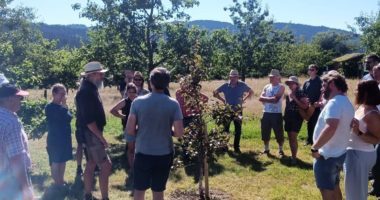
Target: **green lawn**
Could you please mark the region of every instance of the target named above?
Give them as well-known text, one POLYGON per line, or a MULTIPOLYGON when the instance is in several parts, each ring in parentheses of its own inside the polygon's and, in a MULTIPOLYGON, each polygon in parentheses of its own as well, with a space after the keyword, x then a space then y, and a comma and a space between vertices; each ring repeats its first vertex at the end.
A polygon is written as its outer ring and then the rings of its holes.
MULTIPOLYGON (((250 119, 246 118, 243 127, 243 137, 241 143, 242 154, 236 154, 230 151, 226 154, 219 157, 217 164, 211 166, 210 173, 210 188, 213 190, 223 191, 229 194, 233 199, 320 199, 320 194, 315 186, 312 168, 312 159, 309 152, 309 147, 303 146, 306 133, 304 125, 299 136, 299 156, 300 160, 298 164, 294 166, 290 166, 290 161, 287 156, 290 155, 288 140, 286 140, 284 149, 286 156, 281 160, 277 154, 277 145, 273 137, 271 141, 271 155, 262 155, 259 153, 263 147, 260 137, 260 128, 259 119, 250 119)), ((109 116, 107 126, 105 131, 108 141, 112 144, 109 150, 113 163, 113 173, 110 179, 110 199, 131 199, 130 192, 123 187, 126 175, 124 168, 127 161, 123 154, 124 148, 124 143, 120 140, 121 126, 119 120, 109 116)), ((30 146, 33 163, 33 170, 32 179, 37 195, 49 199, 60 199, 56 196, 52 197, 50 186, 52 182, 45 146, 46 146, 46 136, 41 139, 30 141, 30 146)), ((169 181, 167 185, 166 196, 168 197, 170 193, 176 190, 196 190, 198 185, 194 183, 194 178, 185 174, 192 172, 189 165, 186 170, 182 168, 171 173, 169 181)), ((71 161, 67 163, 65 178, 71 187, 71 194, 64 199, 75 199, 81 195, 81 189, 80 181, 75 179, 76 167, 76 161, 71 161)), ((100 197, 100 193, 96 185, 95 196, 100 197)), ((147 199, 151 199, 151 194, 147 191, 147 199)))

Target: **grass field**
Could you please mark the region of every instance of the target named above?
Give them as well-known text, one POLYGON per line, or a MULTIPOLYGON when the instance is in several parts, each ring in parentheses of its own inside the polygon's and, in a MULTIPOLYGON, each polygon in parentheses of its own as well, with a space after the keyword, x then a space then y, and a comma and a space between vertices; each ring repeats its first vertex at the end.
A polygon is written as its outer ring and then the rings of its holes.
MULTIPOLYGON (((277 146, 273 137, 271 141, 271 156, 263 155, 259 153, 264 147, 260 139, 260 126, 259 119, 261 115, 262 105, 257 100, 262 88, 269 81, 266 79, 252 79, 247 81, 254 91, 254 98, 245 105, 241 146, 242 154, 236 154, 231 151, 219 157, 217 164, 211 166, 210 189, 222 191, 230 195, 230 199, 279 199, 320 199, 320 195, 315 185, 312 169, 312 159, 310 155, 309 146, 303 146, 306 135, 306 130, 304 125, 299 135, 299 161, 297 165, 292 166, 289 159, 290 151, 287 138, 284 149, 286 156, 281 159, 277 153, 277 146)), ((119 120, 108 115, 105 135, 111 145, 109 152, 114 163, 112 175, 110 179, 110 199, 130 199, 130 191, 124 188, 124 182, 126 175, 124 168, 127 161, 123 154, 124 148, 124 142, 119 139, 121 134, 121 125, 119 120)), ((30 141, 30 145, 33 163, 33 176, 32 181, 38 196, 44 196, 49 199, 48 191, 52 181, 45 148, 46 144, 46 136, 41 139, 30 141)), ((174 190, 196 190, 197 186, 192 176, 186 175, 185 169, 180 169, 171 173, 166 192, 167 198, 174 190)), ((115 88, 106 88, 100 92, 107 112, 119 99, 119 95, 115 88)), ((75 177, 76 162, 71 161, 67 163, 65 179, 73 188, 78 186, 75 177)), ((212 91, 224 81, 203 82, 203 92, 210 96, 212 91)), ((350 90, 349 95, 351 99, 357 80, 349 80, 350 90)), ((41 96, 41 91, 31 91, 31 98, 37 98, 41 96)), ((179 85, 171 84, 171 95, 179 85)), ((80 194, 73 194, 65 199, 74 199, 80 194)), ((72 97, 76 92, 71 92, 69 104, 72 105, 72 97)), ((100 197, 100 192, 96 189, 95 196, 100 197)), ((151 199, 151 195, 148 191, 146 199, 151 199)), ((50 197, 50 199, 57 199, 57 197, 50 197)))

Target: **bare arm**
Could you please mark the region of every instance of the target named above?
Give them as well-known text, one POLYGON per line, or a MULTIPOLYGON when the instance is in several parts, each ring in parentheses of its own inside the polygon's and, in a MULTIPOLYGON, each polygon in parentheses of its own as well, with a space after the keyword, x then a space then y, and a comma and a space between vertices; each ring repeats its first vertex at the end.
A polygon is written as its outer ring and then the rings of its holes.
POLYGON ((226 103, 226 100, 220 96, 220 91, 219 93, 216 89, 214 92, 213 90, 213 96, 218 99, 224 103, 226 103))
POLYGON ((320 135, 311 148, 318 149, 324 146, 334 135, 339 123, 339 119, 327 119, 326 121, 326 125, 322 131, 320 135))
POLYGON ((266 103, 277 103, 281 98, 284 93, 285 89, 284 85, 283 87, 282 85, 280 89, 278 92, 275 96, 271 97, 266 97, 265 94, 265 88, 263 91, 260 96, 259 101, 266 103))
POLYGON ((244 102, 248 99, 251 99, 253 95, 253 91, 251 88, 248 92, 248 95, 243 98, 243 102, 244 102))
POLYGON ((106 148, 108 147, 108 144, 104 137, 103 138, 102 131, 99 130, 96 124, 96 122, 91 122, 93 123, 87 124, 88 129, 101 141, 106 148))
POLYGON ((30 200, 34 199, 33 198, 33 192, 31 186, 30 184, 29 186, 27 171, 25 167, 24 161, 23 154, 19 154, 10 158, 10 165, 11 165, 10 169, 11 169, 14 176, 18 181, 20 184, 22 191, 23 195, 23 199, 30 200))
POLYGON ((134 136, 135 136, 137 131, 136 127, 137 123, 136 115, 132 114, 129 114, 127 122, 126 129, 127 134, 134 136))
POLYGON ((121 110, 122 110, 125 105, 125 101, 124 99, 120 101, 115 105, 114 105, 110 111, 110 113, 116 117, 123 119, 126 119, 127 116, 124 115, 119 112, 121 110))
POLYGON ((181 120, 176 120, 178 121, 174 121, 173 124, 173 136, 176 137, 182 137, 184 132, 183 123, 183 121, 181 120))
MULTIPOLYGON (((365 119, 364 119, 367 125, 367 132, 365 133, 360 132, 356 132, 363 141, 372 144, 378 144, 380 141, 380 117, 379 113, 371 113, 366 116, 365 119)), ((355 132, 355 128, 353 128, 354 133, 355 132)))

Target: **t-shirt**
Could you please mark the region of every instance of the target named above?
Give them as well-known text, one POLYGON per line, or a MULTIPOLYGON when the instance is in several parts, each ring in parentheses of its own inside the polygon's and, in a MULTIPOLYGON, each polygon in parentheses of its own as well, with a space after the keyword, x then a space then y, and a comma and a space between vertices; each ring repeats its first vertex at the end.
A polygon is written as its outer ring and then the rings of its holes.
POLYGON ((137 128, 135 152, 150 155, 167 155, 173 152, 172 127, 174 121, 182 120, 183 118, 180 107, 177 101, 163 93, 152 92, 152 93, 142 96, 136 98, 132 103, 130 114, 134 114, 136 117, 138 130, 137 128))
POLYGON ((251 89, 247 84, 241 81, 238 81, 237 85, 234 87, 229 83, 225 83, 215 90, 218 92, 222 92, 224 94, 227 104, 231 105, 233 108, 237 108, 237 106, 241 106, 243 102, 244 93, 247 92, 249 92, 251 89))
POLYGON ((302 89, 309 99, 310 103, 312 104, 318 101, 319 101, 321 95, 322 81, 318 76, 313 79, 309 79, 306 81, 305 82, 302 89))
POLYGON ((77 126, 83 130, 87 130, 87 125, 95 122, 99 130, 103 131, 103 129, 106 124, 106 119, 104 110, 103 105, 96 86, 92 83, 85 79, 84 79, 80 88, 75 98, 76 106, 77 110, 76 114, 77 120, 77 126))
POLYGON ((366 75, 362 77, 361 81, 372 80, 374 80, 371 74, 369 73, 367 74, 366 75))
POLYGON ((337 128, 332 138, 323 146, 319 149, 319 153, 325 157, 326 159, 330 157, 338 157, 345 153, 349 142, 350 134, 350 124, 354 116, 354 108, 347 96, 341 95, 337 95, 327 102, 320 114, 315 128, 313 137, 313 141, 316 142, 322 131, 325 128, 327 119, 339 119, 339 123, 337 128))
MULTIPOLYGON (((265 102, 264 104, 264 108, 263 112, 270 113, 282 113, 282 100, 283 96, 281 96, 277 103, 273 103, 265 102)), ((280 90, 283 86, 284 85, 280 84, 274 86, 271 84, 269 84, 264 87, 265 97, 273 97, 277 95, 280 91, 280 90)))

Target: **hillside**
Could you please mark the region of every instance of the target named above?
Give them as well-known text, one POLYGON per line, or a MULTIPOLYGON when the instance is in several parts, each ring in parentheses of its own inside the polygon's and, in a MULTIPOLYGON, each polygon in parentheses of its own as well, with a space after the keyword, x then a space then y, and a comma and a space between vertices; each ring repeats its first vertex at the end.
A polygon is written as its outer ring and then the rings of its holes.
MULTIPOLYGON (((42 32, 45 38, 58 40, 58 48, 61 48, 65 46, 72 48, 81 46, 81 42, 87 43, 88 39, 87 32, 89 28, 84 25, 50 25, 41 23, 37 25, 42 32)), ((301 24, 285 23, 274 23, 274 28, 282 30, 289 30, 293 32, 296 38, 305 40, 306 41, 311 41, 312 37, 316 34, 320 32, 334 31, 349 34, 350 32, 343 30, 337 29, 321 26, 314 26, 301 24)), ((195 20, 189 22, 189 26, 195 26, 212 31, 219 29, 226 29, 232 32, 236 32, 236 28, 231 23, 209 20, 195 20)))

